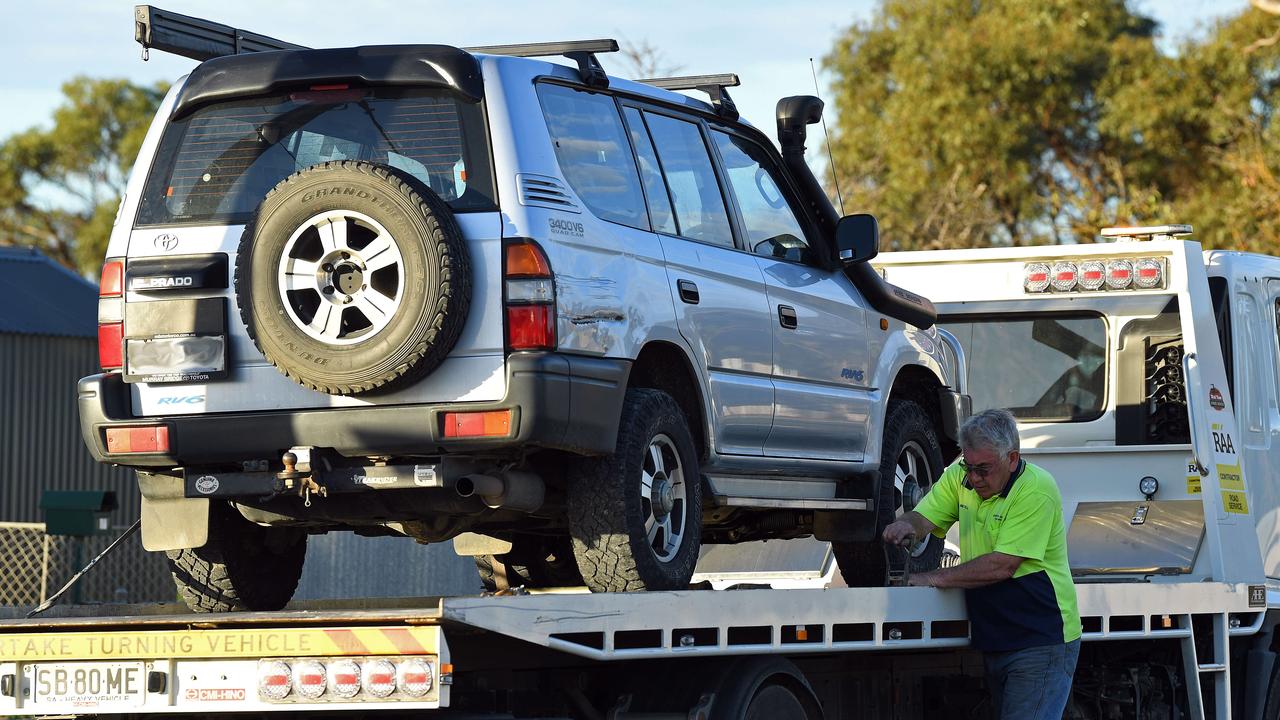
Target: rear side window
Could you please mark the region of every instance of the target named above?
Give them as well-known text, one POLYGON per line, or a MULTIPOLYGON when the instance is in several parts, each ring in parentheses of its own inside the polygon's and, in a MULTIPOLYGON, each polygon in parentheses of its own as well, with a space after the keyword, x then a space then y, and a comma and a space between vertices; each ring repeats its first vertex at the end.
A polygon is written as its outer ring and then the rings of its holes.
POLYGON ((965 351, 968 371, 968 387, 975 412, 992 408, 1007 408, 1020 420, 1077 422, 1097 419, 1104 412, 1107 380, 1107 330, 1105 321, 1099 315, 1059 314, 1018 320, 1011 317, 949 320, 942 326, 957 336, 965 351))
POLYGON ((553 84, 539 84, 538 92, 559 165, 567 181, 591 212, 600 219, 646 230, 649 226, 645 203, 633 155, 614 100, 609 96, 579 91, 553 84))
POLYGON ((456 211, 495 209, 492 173, 480 106, 461 103, 444 93, 354 89, 328 91, 299 91, 271 97, 231 101, 208 106, 167 126, 142 199, 138 224, 245 223, 269 190, 292 173, 326 161, 361 160, 400 168, 428 186, 456 211))
POLYGON ((704 242, 732 247, 734 242, 723 196, 718 183, 707 147, 697 124, 646 111, 644 116, 650 130, 669 190, 679 228, 680 236, 704 242))

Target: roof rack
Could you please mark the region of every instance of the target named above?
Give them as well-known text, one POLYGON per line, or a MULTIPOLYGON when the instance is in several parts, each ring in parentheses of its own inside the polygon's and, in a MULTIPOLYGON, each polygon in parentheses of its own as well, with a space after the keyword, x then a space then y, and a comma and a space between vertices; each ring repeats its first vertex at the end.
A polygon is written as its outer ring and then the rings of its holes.
POLYGON ((592 40, 469 47, 463 49, 468 52, 521 57, 563 56, 577 62, 582 81, 590 87, 599 88, 606 88, 610 85, 607 75, 595 56, 596 53, 619 51, 618 41, 611 39, 592 40))
POLYGON ((730 120, 736 120, 739 116, 736 106, 728 94, 726 88, 740 86, 740 79, 735 73, 688 76, 642 79, 637 81, 667 90, 698 90, 707 94, 718 114, 730 120))
POLYGON ((1158 240, 1165 240, 1192 234, 1194 229, 1188 224, 1174 224, 1170 225, 1134 227, 1109 227, 1101 229, 1101 236, 1109 238, 1113 238, 1119 241, 1158 240))
POLYGON ((143 59, 147 60, 150 48, 201 61, 222 56, 272 50, 309 49, 302 46, 226 25, 168 11, 148 5, 137 5, 135 9, 135 39, 143 48, 143 59))

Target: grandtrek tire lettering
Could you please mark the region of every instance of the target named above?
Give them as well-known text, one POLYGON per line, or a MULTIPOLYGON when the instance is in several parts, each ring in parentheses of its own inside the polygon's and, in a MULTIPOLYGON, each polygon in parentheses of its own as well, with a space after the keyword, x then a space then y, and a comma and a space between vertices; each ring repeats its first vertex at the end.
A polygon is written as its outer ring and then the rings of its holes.
POLYGON ((316 391, 345 395, 392 390, 415 381, 437 368, 456 344, 466 320, 470 302, 471 275, 467 244, 449 208, 435 193, 407 172, 367 162, 343 161, 318 164, 284 179, 268 194, 245 229, 236 258, 235 292, 242 320, 260 352, 285 375, 316 391), (296 272, 299 262, 314 271, 296 272))

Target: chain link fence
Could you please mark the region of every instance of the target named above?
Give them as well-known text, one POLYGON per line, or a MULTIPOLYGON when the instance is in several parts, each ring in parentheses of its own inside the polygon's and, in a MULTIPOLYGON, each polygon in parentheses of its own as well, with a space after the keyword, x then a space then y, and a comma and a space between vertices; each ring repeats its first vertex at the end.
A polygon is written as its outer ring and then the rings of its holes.
MULTIPOLYGON (((106 535, 87 537, 54 536, 46 533, 44 523, 0 523, 0 606, 35 606, 59 589, 81 568, 125 529, 119 528, 106 535)), ((144 552, 139 534, 135 533, 96 565, 60 602, 111 603, 132 603, 176 600, 176 592, 163 554, 144 552)))

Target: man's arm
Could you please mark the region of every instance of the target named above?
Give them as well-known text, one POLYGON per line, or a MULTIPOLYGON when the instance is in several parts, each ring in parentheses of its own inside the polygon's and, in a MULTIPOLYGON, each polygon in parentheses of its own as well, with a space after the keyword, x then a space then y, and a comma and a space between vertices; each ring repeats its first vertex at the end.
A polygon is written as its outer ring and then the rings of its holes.
POLYGON ((953 567, 912 574, 909 579, 909 585, 943 588, 976 588, 994 584, 1011 578, 1025 558, 998 552, 992 552, 980 556, 972 560, 953 567))
POLYGON ((885 543, 893 545, 901 545, 909 535, 914 535, 918 541, 938 529, 934 523, 915 510, 907 512, 897 520, 886 527, 882 536, 885 543))

